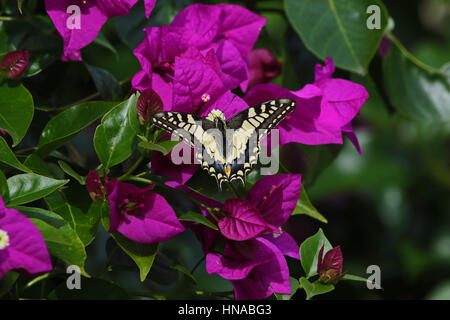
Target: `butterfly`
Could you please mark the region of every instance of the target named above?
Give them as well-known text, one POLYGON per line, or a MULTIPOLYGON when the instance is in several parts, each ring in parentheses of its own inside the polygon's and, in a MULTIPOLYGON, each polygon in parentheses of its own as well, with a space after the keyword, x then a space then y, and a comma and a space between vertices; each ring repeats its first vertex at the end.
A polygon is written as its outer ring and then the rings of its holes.
POLYGON ((238 179, 245 185, 246 176, 257 162, 261 148, 260 143, 261 139, 268 135, 271 129, 275 128, 285 117, 295 109, 296 103, 293 99, 281 98, 267 101, 244 110, 227 120, 222 111, 214 109, 205 117, 187 113, 167 111, 155 113, 152 117, 152 123, 180 138, 196 149, 195 158, 204 170, 216 179, 220 191, 222 184, 225 181, 231 182, 238 179))

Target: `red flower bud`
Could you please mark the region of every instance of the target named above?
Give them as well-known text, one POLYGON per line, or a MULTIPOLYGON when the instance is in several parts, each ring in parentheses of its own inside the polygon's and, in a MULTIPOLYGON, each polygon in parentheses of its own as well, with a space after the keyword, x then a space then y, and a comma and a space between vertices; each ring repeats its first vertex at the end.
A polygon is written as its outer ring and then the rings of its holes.
POLYGON ((10 52, 5 55, 2 60, 0 66, 2 70, 6 71, 9 78, 17 78, 21 76, 26 70, 28 66, 30 55, 28 51, 25 49, 23 50, 19 50, 10 52))
POLYGON ((105 195, 111 194, 111 184, 106 174, 106 172, 104 169, 104 186, 102 183, 100 176, 96 170, 91 170, 88 174, 86 180, 86 187, 92 200, 95 201, 104 199, 105 195))
POLYGON ((249 63, 249 87, 262 83, 266 83, 280 74, 282 70, 282 65, 271 53, 268 49, 264 48, 260 48, 255 50, 254 50, 248 55, 249 63))
POLYGON ((163 105, 162 101, 157 93, 151 89, 142 92, 138 100, 137 105, 137 112, 139 116, 139 119, 142 124, 150 121, 151 116, 155 113, 163 110, 163 105))
POLYGON ((342 253, 339 246, 336 247, 328 251, 323 258, 324 244, 319 253, 317 271, 319 275, 319 279, 323 282, 327 283, 332 282, 336 282, 344 276, 346 272, 342 272, 343 260, 342 253))

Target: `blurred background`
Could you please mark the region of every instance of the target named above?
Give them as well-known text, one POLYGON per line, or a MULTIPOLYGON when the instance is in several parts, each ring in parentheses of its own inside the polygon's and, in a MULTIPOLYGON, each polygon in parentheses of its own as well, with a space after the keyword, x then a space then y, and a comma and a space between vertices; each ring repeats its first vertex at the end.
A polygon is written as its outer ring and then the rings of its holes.
MULTIPOLYGON (((338 69, 334 76, 365 84, 371 96, 353 123, 363 151, 360 156, 348 140, 341 146, 323 146, 315 148, 288 146, 284 153, 295 154, 302 158, 302 166, 293 169, 303 173, 311 202, 329 221, 325 224, 304 215, 298 215, 291 218, 286 228, 300 242, 322 228, 333 246, 340 245, 344 256, 344 270, 356 275, 367 276, 366 269, 369 265, 378 265, 381 269, 381 290, 368 290, 364 283, 341 281, 333 292, 316 297, 316 299, 450 299, 450 123, 429 124, 407 118, 395 112, 384 93, 381 73, 382 57, 378 53, 370 65, 371 81, 338 69), (314 172, 308 167, 314 162, 314 172)), ((135 264, 125 254, 117 253, 112 258, 113 266, 107 276, 133 292, 148 288, 156 292, 166 292, 180 289, 176 297, 187 297, 180 288, 193 285, 197 291, 231 291, 231 284, 217 276, 206 275, 203 263, 193 272, 199 284, 187 283, 181 273, 168 267, 178 263, 190 270, 202 256, 201 247, 191 232, 187 231, 163 244, 148 278, 143 284, 138 281, 135 264)), ((407 49, 420 60, 435 68, 441 68, 450 61, 450 0, 384 0, 385 4, 395 23, 394 33, 407 49)), ((192 2, 187 0, 176 1, 160 0, 149 22, 143 20, 141 2, 127 17, 110 19, 101 32, 113 46, 114 50, 97 41, 83 50, 85 63, 107 69, 122 83, 123 94, 129 92, 129 78, 140 68, 131 51, 144 37, 140 30, 146 25, 169 24, 174 15, 192 2)), ((287 21, 281 1, 245 1, 238 2, 267 17, 268 21, 256 46, 268 48, 284 65, 283 71, 273 82, 296 91, 313 80, 314 65, 321 62, 307 49, 287 21)), ((27 79, 25 83, 36 99, 35 104, 44 108, 59 107, 87 96, 96 90, 88 72, 81 63, 69 63, 57 62, 36 77, 27 79), (66 77, 74 70, 77 77, 66 77)), ((71 143, 70 154, 92 169, 98 165, 92 142, 93 126, 76 137, 71 143)), ((88 248, 87 271, 96 274, 113 247, 106 232, 102 232, 88 248)), ((33 146, 47 120, 41 114, 43 123, 32 123, 35 127, 23 143, 33 146)), ((292 276, 302 276, 300 265, 289 259, 292 276)), ((45 12, 42 4, 33 2, 37 12, 45 12)), ((293 299, 304 299, 304 292, 298 292, 293 299)))

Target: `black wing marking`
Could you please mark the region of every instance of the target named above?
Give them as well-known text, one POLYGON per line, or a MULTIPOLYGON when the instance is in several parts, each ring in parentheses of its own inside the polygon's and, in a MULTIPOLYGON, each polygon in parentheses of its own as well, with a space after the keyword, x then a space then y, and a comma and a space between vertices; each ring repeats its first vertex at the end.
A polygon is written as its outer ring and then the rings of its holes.
POLYGON ((193 114, 178 112, 167 111, 165 112, 161 112, 155 113, 152 117, 152 122, 157 126, 181 138, 192 147, 202 143, 202 137, 204 132, 209 129, 214 127, 214 123, 208 119, 193 114))

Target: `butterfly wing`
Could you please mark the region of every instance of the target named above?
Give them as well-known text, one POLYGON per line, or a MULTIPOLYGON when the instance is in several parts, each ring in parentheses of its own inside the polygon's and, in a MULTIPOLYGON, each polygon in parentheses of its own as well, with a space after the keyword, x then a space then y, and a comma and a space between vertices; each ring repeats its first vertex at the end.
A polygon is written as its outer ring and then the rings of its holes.
POLYGON ((167 131, 180 138, 192 147, 202 144, 203 136, 204 132, 209 129, 214 127, 214 123, 206 118, 187 113, 166 111, 168 112, 161 112, 155 113, 152 117, 152 122, 157 126, 167 131))
POLYGON ((296 105, 295 100, 284 98, 267 101, 242 111, 226 121, 227 128, 235 130, 232 141, 232 146, 227 144, 227 162, 231 164, 231 168, 230 181, 238 179, 245 183, 245 178, 247 174, 257 162, 260 151, 260 140, 268 134, 272 128, 274 128, 291 112, 295 109, 296 105))

